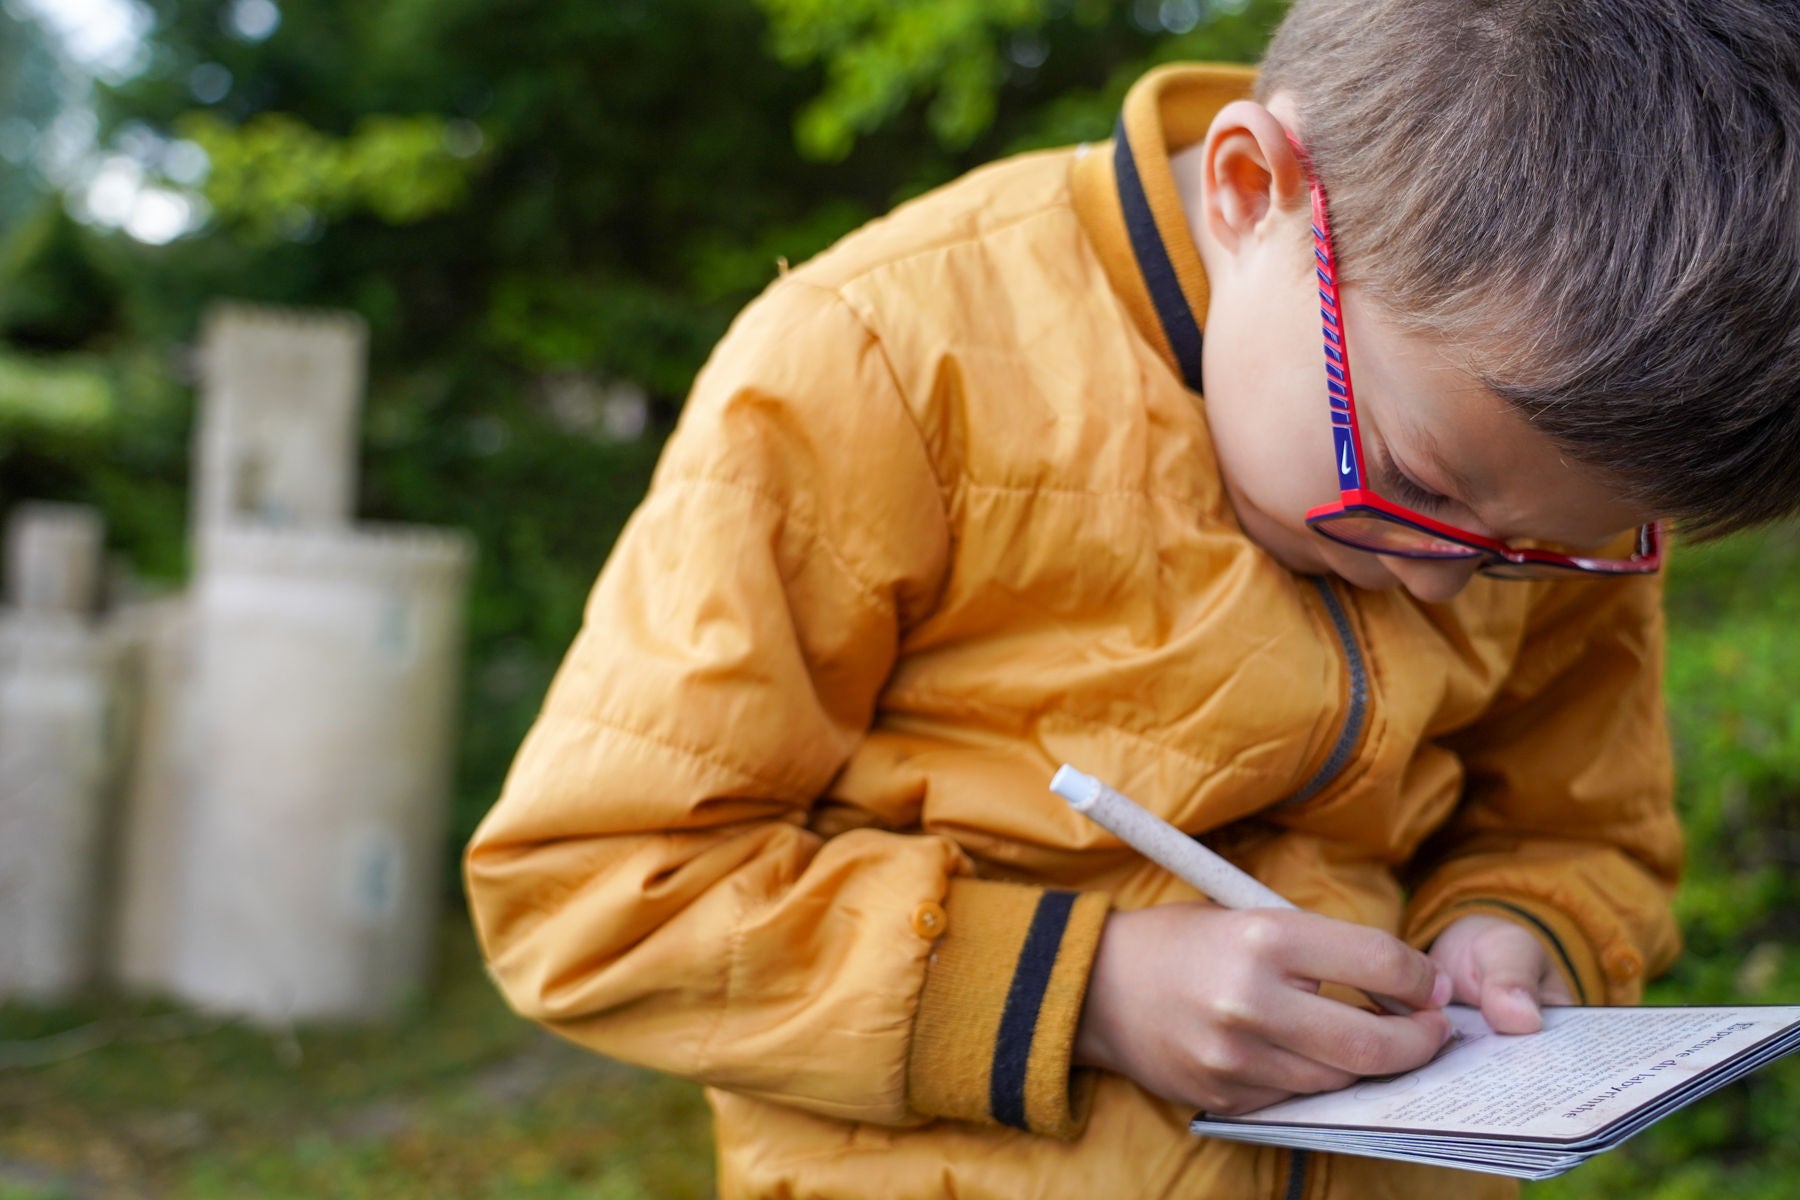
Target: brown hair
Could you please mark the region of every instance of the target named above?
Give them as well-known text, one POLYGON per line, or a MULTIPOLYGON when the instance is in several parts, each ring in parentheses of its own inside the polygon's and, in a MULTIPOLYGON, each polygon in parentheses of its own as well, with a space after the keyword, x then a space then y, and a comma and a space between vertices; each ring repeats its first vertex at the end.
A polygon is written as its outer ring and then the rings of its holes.
POLYGON ((1328 193, 1342 276, 1407 327, 1449 340, 1479 378, 1573 456, 1615 478, 1624 495, 1706 537, 1800 511, 1800 3, 1750 0, 1297 0, 1266 54, 1258 94, 1291 93, 1311 163, 1328 193))

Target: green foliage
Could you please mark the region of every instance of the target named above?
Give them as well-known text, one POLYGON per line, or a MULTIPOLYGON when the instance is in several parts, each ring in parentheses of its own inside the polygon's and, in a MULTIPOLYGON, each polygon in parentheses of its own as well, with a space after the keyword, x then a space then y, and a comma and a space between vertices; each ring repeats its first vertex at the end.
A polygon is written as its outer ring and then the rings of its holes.
MULTIPOLYGON (((925 98, 927 126, 940 144, 955 151, 970 148, 995 124, 1009 85, 1029 90, 1037 71, 1053 57, 1081 56, 1094 63, 1107 62, 1109 44, 1123 31, 1129 6, 1091 0, 877 0, 832 4, 821 0, 757 0, 771 20, 773 52, 795 66, 823 65, 826 88, 799 112, 794 133, 802 152, 814 159, 837 162, 847 156, 860 137, 887 126, 913 101, 925 98)), ((1151 64, 1176 59, 1254 61, 1286 1, 1263 2, 1194 5, 1192 27, 1144 46, 1100 93, 1083 96, 1049 94, 1034 97, 1039 106, 1054 106, 1049 128, 1081 132, 1056 138, 1047 128, 1006 139, 1041 145, 1105 135, 1125 86, 1151 64)))
MULTIPOLYGON (((997 92, 1006 72, 999 39, 1041 25, 1049 16, 1050 0, 865 0, 859 3, 824 3, 819 0, 761 0, 772 19, 774 52, 793 65, 827 64, 827 89, 800 113, 795 133, 803 152, 817 159, 838 160, 847 155, 858 136, 888 123, 916 92, 934 91, 928 121, 942 143, 957 149, 969 146, 994 120, 997 92)), ((1096 25, 1105 13, 1091 3, 1083 8, 1083 20, 1096 25)))
POLYGON ((605 283, 518 273, 496 279, 484 330, 490 346, 499 353, 538 370, 601 367, 639 381, 664 394, 685 389, 695 363, 724 330, 725 314, 703 322, 696 319, 691 303, 670 291, 635 282, 605 283))
POLYGON ((203 193, 221 222, 241 226, 252 239, 266 241, 303 232, 313 223, 367 211, 389 226, 408 225, 454 208, 465 200, 470 177, 480 164, 480 133, 470 121, 456 122, 434 114, 411 116, 373 115, 360 120, 351 134, 334 139, 286 113, 263 113, 234 128, 210 113, 189 113, 177 123, 177 131, 205 151, 211 165, 203 193))
MULTIPOLYGON (((1689 844, 1689 863, 1675 904, 1688 949, 1671 973, 1649 987, 1647 1002, 1669 1004, 1794 1003, 1800 1000, 1800 871, 1800 705, 1795 704, 1794 680, 1800 677, 1800 642, 1791 634, 1800 620, 1800 527, 1782 526, 1675 553, 1670 573, 1667 694, 1678 765, 1678 799, 1689 844)), ((1789 1059, 1654 1126, 1622 1149, 1527 1193, 1538 1200, 1631 1196, 1649 1200, 1709 1200, 1725 1194, 1774 1200, 1794 1195, 1800 1180, 1800 1144, 1792 1134, 1800 1118, 1800 1064, 1789 1059)))
POLYGON ((70 350, 103 340, 118 332, 121 318, 118 287, 99 263, 99 256, 84 232, 54 199, 45 198, 33 214, 0 247, 0 340, 38 350, 70 350))
POLYGON ((143 576, 163 580, 177 579, 185 567, 186 455, 188 436, 188 398, 156 354, 143 351, 97 355, 26 356, 0 350, 0 513, 27 499, 70 500, 98 504, 107 515, 109 544, 125 554, 143 576))
POLYGON ((1721 545, 1690 550, 1675 561, 1676 613, 1666 675, 1680 768, 1680 803, 1690 842, 1690 865, 1678 907, 1691 954, 1661 988, 1697 1002, 1793 998, 1800 965, 1781 950, 1800 934, 1800 703, 1794 701, 1794 680, 1800 677, 1800 643, 1792 634, 1800 618, 1800 591, 1790 584, 1800 563, 1800 529, 1780 527, 1721 545))
POLYGON ((73 435, 93 434, 109 423, 114 407, 113 393, 104 370, 96 363, 71 356, 47 360, 0 353, 0 439, 9 431, 28 427, 73 435))

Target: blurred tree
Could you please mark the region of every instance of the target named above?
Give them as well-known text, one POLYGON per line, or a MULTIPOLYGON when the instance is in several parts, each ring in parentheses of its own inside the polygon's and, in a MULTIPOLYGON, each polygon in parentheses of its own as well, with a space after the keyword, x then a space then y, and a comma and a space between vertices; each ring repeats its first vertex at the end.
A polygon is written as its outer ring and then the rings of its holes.
POLYGON ((41 353, 73 350, 105 339, 119 331, 121 315, 116 285, 99 263, 94 243, 54 197, 42 198, 35 213, 20 225, 0 250, 0 338, 22 349, 41 353))
MULTIPOLYGON (((145 360, 176 372, 205 302, 212 297, 355 309, 372 323, 374 357, 365 429, 362 510, 371 517, 466 525, 480 538, 459 834, 485 805, 577 621, 588 583, 647 478, 658 443, 603 444, 563 400, 631 383, 666 417, 734 312, 775 275, 779 260, 799 261, 891 204, 1008 150, 1108 136, 1123 89, 1149 64, 1172 56, 1253 58, 1282 5, 1276 0, 1110 4, 1089 0, 914 0, 893 4, 804 5, 797 0, 630 0, 554 5, 514 0, 311 0, 144 0, 154 17, 140 73, 98 91, 102 146, 135 162, 145 185, 202 194, 200 228, 164 246, 140 245, 96 228, 74 231, 111 287, 137 365, 98 440, 134 439, 138 476, 165 498, 186 476, 182 417, 141 386, 145 360)), ((73 498, 95 498, 100 455, 25 439, 13 442, 12 464, 73 498)), ((117 516, 131 554, 160 565, 180 562, 128 509, 117 516)), ((96 319, 63 339, 101 350, 96 319)))
POLYGON ((516 369, 600 369, 676 399, 731 313, 774 274, 776 258, 800 259, 892 202, 1009 148, 1107 133, 1123 87, 1150 62, 1170 56, 1251 58, 1282 6, 1272 2, 1118 6, 1089 0, 913 0, 895 4, 816 5, 800 0, 618 0, 600 6, 429 0, 374 6, 331 0, 276 9, 270 0, 151 0, 156 19, 148 68, 104 95, 108 130, 138 126, 200 145, 213 164, 204 189, 216 217, 207 241, 233 243, 252 292, 359 308, 377 324, 378 348, 407 358, 472 344, 516 369), (270 271, 283 258, 312 264, 270 271))
POLYGON ((1287 3, 1250 0, 1140 0, 1131 6, 1099 0, 881 0, 823 3, 818 0, 757 0, 771 19, 774 52, 797 67, 823 63, 828 85, 799 115, 795 135, 804 152, 818 159, 843 158, 859 137, 885 126, 909 104, 928 97, 927 121, 938 141, 953 150, 971 146, 994 125, 1007 90, 1029 94, 1022 141, 1035 144, 1104 136, 1125 87, 1153 63, 1177 60, 1253 61, 1287 3), (1110 61, 1114 68, 1100 92, 1070 94, 1054 84, 1047 88, 1032 86, 1054 52, 1061 64, 1073 59, 1087 68, 1110 61), (1104 49, 1131 29, 1156 40, 1123 60, 1104 49))
POLYGON ((10 6, 0 8, 0 241, 35 207, 46 187, 39 164, 39 152, 46 131, 62 107, 62 72, 43 30, 35 19, 13 12, 10 6))

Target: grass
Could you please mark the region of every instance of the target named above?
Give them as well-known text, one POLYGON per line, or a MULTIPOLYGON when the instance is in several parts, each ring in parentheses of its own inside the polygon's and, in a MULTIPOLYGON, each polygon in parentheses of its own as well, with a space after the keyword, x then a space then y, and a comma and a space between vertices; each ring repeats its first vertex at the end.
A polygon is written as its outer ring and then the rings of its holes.
POLYGON ((149 1197, 173 1200, 408 1197, 630 1200, 712 1195, 709 1115, 698 1088, 600 1059, 538 1031, 508 1012, 483 974, 464 921, 446 922, 439 988, 400 1019, 378 1029, 269 1032, 155 1005, 98 997, 53 1009, 0 1007, 0 1200, 78 1200, 149 1197))

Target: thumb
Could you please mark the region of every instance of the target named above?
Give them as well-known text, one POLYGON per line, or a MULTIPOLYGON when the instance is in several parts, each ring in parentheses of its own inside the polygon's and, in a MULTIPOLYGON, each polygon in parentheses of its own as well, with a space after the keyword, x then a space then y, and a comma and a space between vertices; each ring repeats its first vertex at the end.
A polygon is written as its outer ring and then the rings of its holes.
POLYGON ((1490 1027, 1500 1034, 1520 1034, 1537 1032, 1542 1026, 1538 983, 1542 966, 1536 953, 1492 954, 1482 965, 1479 992, 1482 1015, 1490 1027))

